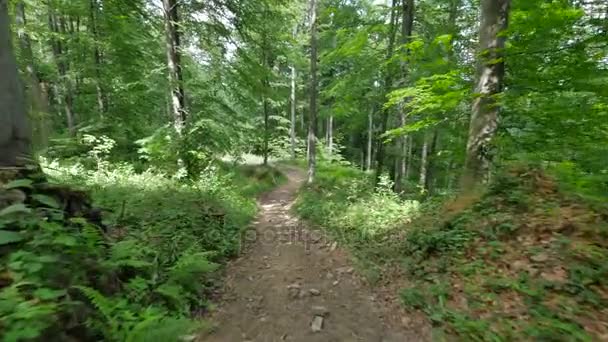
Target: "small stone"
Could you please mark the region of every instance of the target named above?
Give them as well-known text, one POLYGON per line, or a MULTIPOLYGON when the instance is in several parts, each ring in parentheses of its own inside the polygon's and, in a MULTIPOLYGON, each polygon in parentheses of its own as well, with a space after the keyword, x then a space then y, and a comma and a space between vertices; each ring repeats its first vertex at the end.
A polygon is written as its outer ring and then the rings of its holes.
POLYGON ((528 273, 531 277, 535 277, 539 275, 540 274, 540 270, 537 268, 533 267, 529 267, 528 269, 528 273))
POLYGON ((335 286, 339 284, 339 281, 337 280, 333 282, 332 285, 335 286))
POLYGON ((339 274, 352 274, 354 272, 354 268, 352 267, 341 267, 336 270, 339 274))
POLYGON ((309 288, 309 293, 314 296, 318 296, 322 293, 317 289, 311 288, 310 290, 309 288))
POLYGON ((327 317, 329 315, 329 311, 326 307, 322 306, 313 306, 312 309, 314 315, 317 316, 327 317))
POLYGON ((332 252, 336 250, 338 245, 338 243, 337 242, 333 242, 330 247, 330 252, 332 252))
POLYGON ((316 333, 321 331, 323 327, 323 323, 324 319, 322 316, 315 316, 313 319, 311 326, 312 331, 316 333))
POLYGON ((299 284, 292 284, 287 287, 288 291, 288 294, 290 298, 296 298, 300 297, 301 299, 301 292, 300 290, 301 288, 299 284))
POLYGON ((525 262, 521 260, 515 260, 511 265, 512 269, 516 271, 519 271, 526 268, 526 262, 525 262))
POLYGON ((266 322, 267 321, 267 317, 261 317, 260 320, 260 322, 266 322))
POLYGON ((530 260, 539 263, 545 262, 549 260, 549 255, 546 253, 540 253, 530 257, 530 260))

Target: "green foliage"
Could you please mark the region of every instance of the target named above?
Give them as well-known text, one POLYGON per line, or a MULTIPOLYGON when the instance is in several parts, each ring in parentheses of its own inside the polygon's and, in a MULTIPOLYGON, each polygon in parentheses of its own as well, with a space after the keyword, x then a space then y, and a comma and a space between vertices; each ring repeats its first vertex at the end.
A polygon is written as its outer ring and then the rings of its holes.
POLYGON ((302 189, 295 206, 299 215, 315 224, 323 227, 338 240, 352 248, 359 260, 363 262, 373 276, 374 263, 379 262, 378 258, 383 259, 387 257, 383 254, 386 243, 394 235, 400 235, 407 222, 417 215, 419 203, 414 200, 402 200, 392 192, 390 180, 385 181, 374 191, 372 176, 351 167, 323 163, 319 165, 316 179, 313 185, 302 189))
MULTIPOLYGON (((0 244, 3 245, 0 294, 1 335, 6 342, 40 337, 64 339, 70 336, 82 339, 102 339, 110 341, 177 341, 202 329, 205 322, 190 318, 192 313, 203 310, 209 305, 207 292, 221 263, 239 251, 241 234, 255 213, 253 196, 277 184, 284 177, 272 168, 237 167, 209 168, 201 172, 200 181, 179 182, 152 170, 137 174, 129 164, 112 164, 99 158, 105 166, 90 170, 80 164, 61 163, 56 161, 45 164, 45 169, 55 182, 77 184, 91 191, 96 204, 104 208, 104 224, 110 229, 105 233, 82 218, 65 219, 63 209, 53 196, 35 193, 30 195, 31 202, 20 203, 4 208, 0 214, 0 244)), ((3 191, 20 187, 36 189, 31 181, 17 180, 7 184, 3 191)))

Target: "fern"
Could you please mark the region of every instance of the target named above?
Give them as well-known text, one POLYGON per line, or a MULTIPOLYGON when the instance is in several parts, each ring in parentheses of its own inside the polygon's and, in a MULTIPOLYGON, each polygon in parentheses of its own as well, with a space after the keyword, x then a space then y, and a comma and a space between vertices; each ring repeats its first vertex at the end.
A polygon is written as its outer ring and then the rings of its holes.
POLYGON ((108 321, 114 319, 113 315, 114 311, 116 305, 113 302, 98 291, 92 288, 85 286, 75 286, 73 287, 79 290, 88 298, 91 303, 100 314, 108 321))
POLYGON ((200 253, 185 254, 178 260, 175 266, 170 269, 169 274, 169 279, 180 284, 190 284, 188 283, 196 282, 201 275, 213 272, 219 267, 219 265, 208 260, 209 253, 200 253))

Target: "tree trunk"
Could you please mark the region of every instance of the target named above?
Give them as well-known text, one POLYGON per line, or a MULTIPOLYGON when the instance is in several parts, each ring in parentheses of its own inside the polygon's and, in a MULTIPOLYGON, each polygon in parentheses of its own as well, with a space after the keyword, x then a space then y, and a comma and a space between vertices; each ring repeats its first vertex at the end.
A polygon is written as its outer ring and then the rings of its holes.
POLYGON ((331 157, 333 154, 333 115, 330 115, 328 119, 328 124, 327 128, 328 132, 327 131, 328 141, 328 155, 331 157))
POLYGON ((426 193, 427 178, 428 172, 428 146, 429 148, 428 139, 428 135, 426 132, 423 138, 423 143, 421 153, 420 175, 419 178, 419 186, 421 193, 426 193))
MULTIPOLYGON (((67 52, 64 48, 60 39, 56 38, 51 39, 50 43, 60 79, 54 87, 55 92, 57 96, 57 102, 63 109, 66 117, 66 121, 69 134, 74 136, 76 132, 75 125, 75 117, 73 109, 73 96, 71 82, 68 73, 69 69, 69 65, 66 54, 67 52)), ((49 7, 49 29, 56 35, 62 35, 66 33, 65 25, 65 21, 57 18, 52 8, 49 7), (61 24, 57 21, 60 20, 61 24)))
MULTIPOLYGON (((291 153, 292 159, 296 159, 296 71, 295 66, 291 66, 291 92, 290 96, 291 112, 290 129, 290 133, 291 153)), ((295 35, 295 29, 294 31, 294 37, 295 35)))
POLYGON ((406 157, 406 162, 405 179, 407 180, 409 179, 413 163, 413 159, 412 155, 413 151, 413 138, 410 134, 407 139, 408 140, 407 147, 408 149, 406 157))
POLYGON ((317 115, 317 95, 318 90, 317 69, 317 4, 316 0, 310 0, 310 44, 311 48, 310 61, 311 80, 310 89, 310 114, 308 130, 308 183, 310 184, 314 181, 316 169, 316 137, 317 115))
MULTIPOLYGON (((269 151, 269 140, 270 136, 269 131, 269 115, 268 100, 264 94, 263 98, 264 130, 263 155, 263 165, 268 165, 269 151)), ((264 80, 264 86, 268 88, 268 82, 264 80)))
POLYGON ((16 61, 11 43, 7 0, 0 0, 0 76, 0 120, 0 167, 4 168, 9 167, 20 167, 24 166, 30 162, 31 154, 31 140, 29 127, 27 117, 22 85, 19 80, 18 70, 16 61))
POLYGON ((439 132, 437 128, 434 128, 432 135, 431 144, 429 150, 427 158, 427 167, 426 171, 427 173, 425 181, 425 188, 428 194, 433 194, 433 189, 432 185, 434 182, 435 160, 437 149, 438 144, 439 132))
MULTIPOLYGON (((396 34, 397 6, 397 0, 393 0, 392 3, 390 18, 390 22, 386 61, 389 63, 392 59, 394 52, 394 47, 396 34)), ((378 136, 376 156, 377 158, 377 165, 375 179, 375 184, 377 184, 383 171, 385 155, 384 150, 384 141, 378 136)), ((389 93, 392 87, 392 72, 390 69, 390 65, 387 65, 385 70, 384 91, 385 95, 389 93)), ((382 116, 380 130, 380 135, 384 134, 387 130, 388 126, 389 110, 387 107, 382 110, 382 116)))
POLYGON ((166 44, 166 49, 168 72, 168 77, 170 86, 171 100, 171 112, 173 119, 174 127, 177 133, 181 135, 186 120, 185 101, 185 97, 183 85, 183 80, 181 60, 179 24, 178 0, 163 0, 163 7, 165 28, 166 44))
POLYGON ((372 170, 372 160, 373 138, 373 111, 370 111, 368 115, 368 121, 367 144, 366 165, 366 169, 368 172, 372 170))
POLYGON ((16 4, 16 16, 17 32, 21 53, 21 57, 25 64, 29 94, 29 103, 30 117, 34 124, 33 139, 35 148, 46 148, 48 145, 49 127, 48 118, 48 100, 42 88, 37 69, 34 60, 30 37, 28 35, 26 26, 27 22, 25 11, 25 2, 22 0, 16 4))
POLYGON ((508 17, 510 6, 510 0, 481 0, 480 53, 478 59, 477 84, 475 92, 478 96, 473 103, 472 114, 466 151, 465 167, 461 183, 462 189, 468 189, 482 182, 488 174, 491 160, 490 150, 493 139, 497 130, 500 107, 496 99, 496 95, 502 92, 505 66, 503 59, 506 38, 500 34, 508 27, 508 17))
POLYGON ((90 0, 90 28, 92 36, 93 36, 95 72, 96 77, 95 82, 98 110, 101 118, 103 117, 107 111, 108 104, 107 95, 104 89, 101 72, 102 66, 102 57, 101 50, 99 46, 99 35, 97 21, 99 10, 98 0, 90 0))
MULTIPOLYGON (((407 136, 401 136, 397 141, 397 163, 395 173, 395 182, 394 189, 397 194, 403 192, 403 178, 405 175, 407 146, 407 136)), ((402 0, 401 42, 401 44, 407 44, 412 36, 415 6, 414 0, 402 0)), ((400 104, 399 109, 399 124, 402 128, 406 123, 406 119, 405 106, 400 104)), ((407 65, 403 62, 401 65, 402 83, 405 87, 407 75, 407 65)))

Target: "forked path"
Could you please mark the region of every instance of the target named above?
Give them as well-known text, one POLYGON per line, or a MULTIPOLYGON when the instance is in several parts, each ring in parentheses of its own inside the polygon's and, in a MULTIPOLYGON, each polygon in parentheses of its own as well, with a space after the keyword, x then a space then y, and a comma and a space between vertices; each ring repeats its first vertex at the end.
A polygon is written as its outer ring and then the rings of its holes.
POLYGON ((286 172, 289 182, 260 198, 260 213, 241 257, 237 259, 228 266, 225 287, 222 300, 211 320, 218 326, 210 335, 200 337, 202 341, 237 342, 241 341, 264 342, 294 341, 303 342, 355 341, 386 342, 418 341, 425 340, 407 331, 397 331, 385 324, 386 308, 375 301, 373 294, 361 282, 351 267, 345 254, 333 244, 305 227, 290 212, 297 191, 304 179, 303 171, 289 168, 286 172), (315 319, 317 325, 314 330, 312 324, 315 319))

